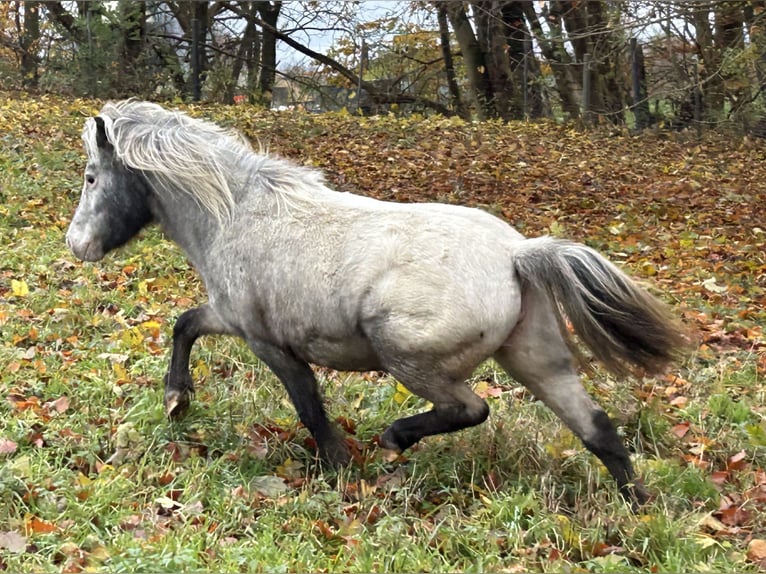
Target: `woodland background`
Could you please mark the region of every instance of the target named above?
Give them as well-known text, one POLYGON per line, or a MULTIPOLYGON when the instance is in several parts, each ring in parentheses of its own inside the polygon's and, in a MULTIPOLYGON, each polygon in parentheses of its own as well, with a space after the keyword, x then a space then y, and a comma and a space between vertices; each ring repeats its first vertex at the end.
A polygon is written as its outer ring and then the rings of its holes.
POLYGON ((763 133, 766 74, 765 1, 584 1, 485 0, 425 2, 319 2, 219 1, 215 2, 97 1, 13 1, 0 4, 0 79, 6 86, 69 94, 74 96, 202 99, 227 103, 246 101, 267 106, 300 106, 317 111, 346 107, 368 113, 421 111, 481 119, 553 118, 631 126, 728 127, 763 133))

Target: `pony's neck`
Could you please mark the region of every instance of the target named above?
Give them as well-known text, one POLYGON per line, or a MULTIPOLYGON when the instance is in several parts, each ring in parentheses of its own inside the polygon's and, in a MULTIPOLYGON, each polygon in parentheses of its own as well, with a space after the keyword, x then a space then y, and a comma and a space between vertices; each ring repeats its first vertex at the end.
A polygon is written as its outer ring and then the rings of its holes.
POLYGON ((220 232, 222 223, 207 209, 199 204, 188 194, 180 192, 162 194, 152 193, 150 200, 150 208, 156 222, 164 233, 183 250, 188 258, 197 269, 201 269, 207 259, 206 254, 211 244, 220 232))

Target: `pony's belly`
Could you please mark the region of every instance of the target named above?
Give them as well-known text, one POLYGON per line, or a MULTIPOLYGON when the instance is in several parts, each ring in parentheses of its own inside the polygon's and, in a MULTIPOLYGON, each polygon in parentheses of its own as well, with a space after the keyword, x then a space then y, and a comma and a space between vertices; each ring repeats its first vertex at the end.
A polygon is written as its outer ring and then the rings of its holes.
POLYGON ((380 360, 367 340, 361 337, 349 340, 341 341, 315 340, 306 343, 302 349, 292 349, 295 353, 308 362, 341 371, 369 371, 381 369, 380 360))

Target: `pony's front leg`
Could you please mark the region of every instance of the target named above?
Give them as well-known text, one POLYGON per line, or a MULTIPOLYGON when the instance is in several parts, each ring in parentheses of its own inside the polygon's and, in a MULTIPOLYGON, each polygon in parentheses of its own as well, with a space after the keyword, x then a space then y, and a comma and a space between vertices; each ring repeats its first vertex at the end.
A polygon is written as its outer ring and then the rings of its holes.
POLYGON ((167 416, 174 418, 181 416, 189 407, 191 396, 195 390, 189 370, 189 362, 191 349, 194 343, 200 336, 215 334, 225 334, 229 331, 209 305, 205 305, 186 311, 177 319, 173 332, 173 346, 170 364, 165 380, 164 404, 167 416))
POLYGON ((253 352, 268 366, 284 385, 301 421, 311 433, 316 441, 320 456, 324 461, 337 468, 348 464, 350 460, 349 452, 343 436, 337 428, 328 419, 322 401, 315 376, 310 366, 290 352, 257 340, 249 340, 248 343, 253 352))

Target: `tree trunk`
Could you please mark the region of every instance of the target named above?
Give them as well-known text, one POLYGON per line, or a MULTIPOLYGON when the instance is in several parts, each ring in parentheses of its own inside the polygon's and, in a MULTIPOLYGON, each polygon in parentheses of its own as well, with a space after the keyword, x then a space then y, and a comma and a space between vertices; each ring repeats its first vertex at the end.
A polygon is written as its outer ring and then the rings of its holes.
POLYGON ((631 50, 631 70, 632 84, 633 108, 635 119, 635 126, 637 130, 642 130, 648 127, 650 123, 650 118, 649 103, 647 98, 646 79, 643 50, 641 45, 636 38, 631 38, 630 44, 631 50))
POLYGON ((120 66, 122 71, 124 84, 130 86, 134 89, 136 84, 141 82, 140 74, 141 66, 140 58, 142 54, 145 40, 146 26, 146 1, 120 0, 119 9, 122 37, 122 43, 120 55, 120 66))
POLYGON ((446 3, 447 16, 454 31, 462 54, 471 91, 476 104, 476 112, 479 120, 495 116, 492 106, 492 93, 485 58, 461 1, 451 0, 446 3))
POLYGON ((39 74, 38 71, 38 53, 40 33, 39 2, 27 1, 24 4, 24 19, 23 30, 21 40, 21 66, 22 82, 25 88, 30 89, 36 89, 38 85, 39 74))
POLYGON ((43 4, 50 18, 65 30, 73 40, 79 44, 83 44, 87 42, 86 34, 85 33, 73 15, 69 13, 60 1, 54 2, 47 1, 43 4))
POLYGON ((603 13, 603 8, 609 8, 609 4, 596 0, 571 2, 558 1, 554 3, 555 14, 561 14, 577 59, 576 71, 577 77, 582 77, 585 54, 591 54, 591 74, 592 80, 589 94, 583 94, 583 100, 589 99, 592 111, 606 118, 613 123, 624 123, 623 104, 623 90, 618 78, 621 74, 621 64, 619 56, 622 52, 621 47, 615 37, 615 31, 611 29, 603 13))
POLYGON ((257 8, 261 18, 269 27, 262 28, 261 57, 261 67, 258 87, 260 103, 267 107, 271 106, 273 95, 273 91, 276 75, 276 44, 277 38, 271 29, 276 28, 278 19, 282 4, 279 0, 275 2, 257 2, 257 8))
POLYGON ((756 73, 759 89, 762 98, 766 100, 766 0, 754 0, 752 3, 752 14, 751 21, 748 26, 748 30, 757 55, 755 65, 756 73))
POLYGON ((167 2, 168 5, 188 42, 189 50, 189 63, 191 71, 186 82, 185 90, 186 94, 194 94, 196 81, 202 83, 208 66, 208 60, 206 46, 210 21, 209 4, 206 0, 191 2, 167 2), (192 45, 194 34, 194 20, 198 20, 199 44, 196 54, 197 59, 196 68, 199 73, 199 79, 195 78, 195 64, 191 59, 194 53, 192 45))
POLYGON ((615 41, 613 33, 603 13, 603 8, 607 5, 600 0, 591 0, 586 4, 587 12, 588 28, 593 55, 597 62, 595 80, 595 92, 594 111, 603 115, 613 124, 624 124, 623 101, 623 88, 617 77, 628 76, 621 73, 622 63, 620 57, 623 48, 615 41))
POLYGON ((256 99, 258 72, 261 59, 261 36, 253 22, 254 32, 251 43, 248 49, 246 57, 247 77, 247 86, 248 102, 252 104, 256 103, 256 99))
POLYGON ((727 0, 715 3, 714 11, 715 31, 715 42, 719 49, 744 49, 744 42, 743 31, 744 21, 743 2, 727 0))
POLYGON ((448 19, 446 7, 443 2, 436 3, 437 17, 439 27, 441 48, 444 61, 445 72, 448 85, 450 102, 452 107, 461 118, 465 119, 469 119, 468 113, 463 104, 456 76, 450 43, 450 39, 448 19))
MULTIPOLYGON (((231 80, 224 94, 224 103, 233 104, 235 92, 238 85, 240 76, 245 63, 249 63, 249 59, 253 53, 253 43, 258 41, 257 37, 258 33, 255 24, 252 19, 254 7, 254 2, 243 2, 243 9, 246 16, 246 23, 244 32, 241 40, 233 63, 231 80)), ((248 64, 248 70, 250 69, 248 64)))
POLYGON ((569 119, 576 120, 580 115, 580 108, 575 93, 576 82, 572 76, 571 59, 563 44, 562 34, 561 17, 560 13, 549 12, 547 20, 551 31, 550 38, 546 37, 534 8, 532 0, 522 0, 524 12, 545 59, 550 64, 556 83, 556 87, 561 103, 563 112, 568 115, 569 119))
MULTIPOLYGON (((717 49, 721 52, 730 51, 738 53, 745 49, 744 36, 744 17, 743 2, 727 1, 715 3, 715 41, 717 49)), ((736 115, 744 105, 751 101, 751 86, 747 80, 744 72, 734 72, 731 82, 724 85, 724 97, 729 100, 731 109, 730 115, 736 115)), ((724 81, 728 71, 724 70, 724 81)))
POLYGON ((532 49, 532 35, 527 24, 528 18, 531 25, 538 24, 531 1, 525 0, 505 0, 501 7, 502 20, 505 26, 505 37, 509 61, 514 85, 520 88, 515 90, 517 101, 517 106, 522 112, 522 116, 537 118, 549 115, 550 111, 540 82, 530 81, 531 78, 539 78, 541 74, 540 65, 532 49))
POLYGON ((494 116, 507 120, 521 118, 523 113, 520 94, 515 88, 511 65, 507 54, 506 27, 502 17, 503 0, 479 0, 473 2, 475 19, 480 46, 484 53, 491 87, 491 103, 494 116))
POLYGON ((718 121, 722 116, 724 104, 724 91, 723 80, 720 73, 721 54, 715 45, 709 18, 710 1, 705 0, 697 0, 692 7, 692 18, 695 29, 697 44, 703 67, 699 75, 701 85, 694 88, 701 88, 703 98, 704 119, 708 121, 718 121))
POLYGON ((198 52, 198 58, 199 72, 201 77, 199 81, 203 81, 208 69, 208 57, 206 48, 209 26, 209 4, 206 0, 192 3, 193 7, 193 18, 199 22, 199 36, 200 44, 198 52))

